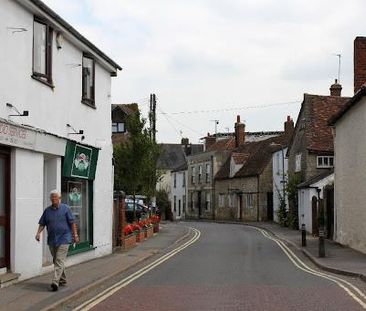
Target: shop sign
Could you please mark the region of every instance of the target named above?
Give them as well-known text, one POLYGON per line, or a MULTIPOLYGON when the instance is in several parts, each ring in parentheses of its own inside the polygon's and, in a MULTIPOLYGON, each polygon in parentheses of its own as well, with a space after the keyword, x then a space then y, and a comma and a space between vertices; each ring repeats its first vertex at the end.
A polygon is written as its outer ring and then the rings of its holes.
POLYGON ((22 148, 31 149, 35 149, 36 136, 36 132, 20 127, 9 124, 8 123, 0 122, 0 144, 3 144, 22 148))
POLYGON ((78 144, 77 143, 68 141, 65 154, 63 169, 63 177, 73 177, 78 178, 89 179, 93 180, 95 178, 95 174, 97 163, 99 150, 95 148, 78 144))

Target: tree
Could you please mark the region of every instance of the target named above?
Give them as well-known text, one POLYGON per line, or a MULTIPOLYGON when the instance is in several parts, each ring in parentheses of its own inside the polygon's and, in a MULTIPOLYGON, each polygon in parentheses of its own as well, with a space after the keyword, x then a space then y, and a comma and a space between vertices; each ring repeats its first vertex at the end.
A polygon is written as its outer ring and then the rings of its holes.
POLYGON ((298 229, 298 191, 297 187, 301 182, 302 179, 300 174, 294 174, 290 175, 286 187, 286 192, 288 197, 289 205, 289 209, 287 217, 287 222, 289 227, 294 229, 298 229))
POLYGON ((114 146, 115 169, 114 180, 115 190, 123 190, 125 193, 135 195, 138 193, 147 195, 150 198, 155 192, 155 187, 158 177, 156 171, 156 163, 159 152, 159 146, 150 138, 149 129, 145 128, 146 122, 141 116, 141 115, 139 111, 129 116, 126 126, 129 134, 129 138, 126 142, 114 146))

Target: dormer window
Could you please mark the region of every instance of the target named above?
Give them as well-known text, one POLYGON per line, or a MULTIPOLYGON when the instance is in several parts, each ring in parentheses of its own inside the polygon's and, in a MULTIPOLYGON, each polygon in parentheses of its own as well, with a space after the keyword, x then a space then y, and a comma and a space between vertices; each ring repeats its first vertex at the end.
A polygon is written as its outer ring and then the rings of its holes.
POLYGON ((83 57, 82 64, 82 102, 90 106, 95 107, 95 59, 88 55, 84 55, 83 57))
POLYGON ((51 86, 52 86, 52 44, 53 30, 47 22, 37 18, 34 19, 33 36, 33 72, 32 77, 51 86))

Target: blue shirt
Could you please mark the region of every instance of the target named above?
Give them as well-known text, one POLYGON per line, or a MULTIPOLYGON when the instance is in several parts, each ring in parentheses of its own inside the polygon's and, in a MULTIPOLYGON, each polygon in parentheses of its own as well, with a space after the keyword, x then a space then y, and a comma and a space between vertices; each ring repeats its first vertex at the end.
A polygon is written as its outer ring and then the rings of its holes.
POLYGON ((64 244, 70 244, 72 240, 71 228, 71 224, 74 223, 74 218, 68 205, 60 203, 57 208, 50 206, 45 209, 39 221, 39 225, 47 227, 48 237, 48 245, 57 246, 64 244))

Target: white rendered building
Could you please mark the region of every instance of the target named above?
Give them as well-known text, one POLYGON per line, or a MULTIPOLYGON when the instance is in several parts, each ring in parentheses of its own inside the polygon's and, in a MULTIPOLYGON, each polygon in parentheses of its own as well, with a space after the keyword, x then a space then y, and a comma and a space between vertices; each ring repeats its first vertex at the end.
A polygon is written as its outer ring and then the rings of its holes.
POLYGON ((45 235, 41 244, 34 239, 40 216, 49 202, 49 191, 56 189, 62 192, 62 202, 69 204, 76 219, 81 240, 80 244, 70 249, 67 266, 112 253, 112 220, 113 182, 111 128, 111 78, 122 68, 118 65, 39 0, 0 0, 0 70, 1 74, 0 93, 0 273, 16 273, 21 280, 44 273, 52 268, 45 235))

